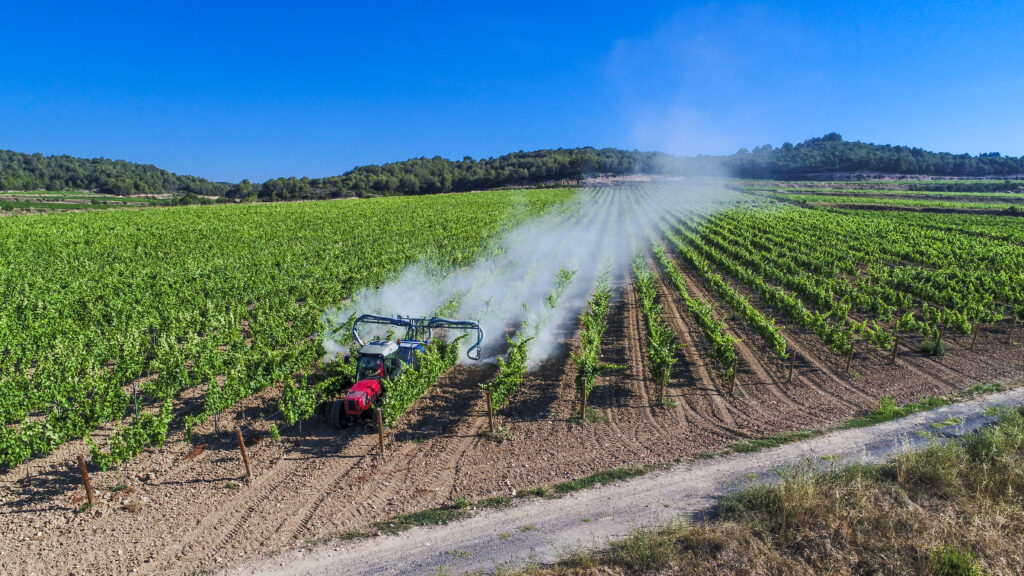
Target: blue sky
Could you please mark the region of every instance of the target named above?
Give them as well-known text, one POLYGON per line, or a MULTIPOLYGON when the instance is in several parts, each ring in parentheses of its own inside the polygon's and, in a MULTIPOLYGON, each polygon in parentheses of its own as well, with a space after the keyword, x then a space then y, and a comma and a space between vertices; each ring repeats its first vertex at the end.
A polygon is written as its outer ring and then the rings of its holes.
POLYGON ((517 150, 585 146, 655 149, 678 154, 722 154, 767 143, 797 142, 835 130, 850 140, 911 145, 939 151, 1024 155, 1024 11, 1017 2, 684 2, 492 3, 475 1, 430 8, 424 3, 231 3, 145 2, 91 6, 44 2, 5 3, 0 48, 0 148, 25 152, 125 159, 218 180, 335 175, 357 166, 422 156, 489 157, 517 150))

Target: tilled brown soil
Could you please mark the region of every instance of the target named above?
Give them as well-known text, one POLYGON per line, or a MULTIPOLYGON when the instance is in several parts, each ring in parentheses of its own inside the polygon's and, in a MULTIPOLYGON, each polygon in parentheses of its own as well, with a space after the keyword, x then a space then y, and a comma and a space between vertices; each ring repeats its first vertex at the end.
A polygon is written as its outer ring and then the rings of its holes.
MULTIPOLYGON (((509 439, 499 444, 480 435, 487 427, 486 403, 478 384, 492 376, 495 367, 456 367, 388 434, 386 458, 379 455, 376 431, 362 425, 339 433, 319 418, 283 432, 279 442, 269 439, 279 389, 271 389, 245 401, 237 410, 219 416, 220 435, 211 421, 196 429, 195 445, 209 444, 199 453, 175 431, 162 449, 149 451, 115 472, 91 472, 99 505, 78 513, 85 497, 73 459, 88 452, 85 442, 72 442, 54 454, 12 471, 2 478, 0 568, 1 574, 187 574, 222 570, 252 558, 292 548, 307 548, 401 513, 518 491, 624 465, 661 464, 723 450, 732 442, 787 430, 828 427, 875 408, 880 397, 887 394, 902 402, 924 395, 952 393, 979 383, 1014 380, 1024 373, 1024 350, 1007 342, 1008 323, 984 331, 972 352, 967 338, 950 340, 946 357, 930 358, 916 352, 920 339, 903 340, 898 364, 890 366, 887 352, 857 352, 850 371, 815 335, 780 321, 797 360, 793 382, 785 382, 789 363, 776 358, 740 320, 726 317, 731 333, 741 339, 735 394, 729 394, 699 329, 672 286, 658 286, 666 318, 683 344, 666 393, 670 407, 655 407, 656 392, 645 360, 643 320, 629 278, 623 278, 606 333, 603 361, 626 366, 625 370, 602 373, 588 402, 601 420, 583 425, 572 420, 579 407, 573 384, 574 367, 565 353, 530 372, 513 404, 496 414, 509 439), (253 478, 247 483, 232 429, 240 425, 247 435, 253 478)), ((717 302, 691 271, 680 263, 691 294, 717 302)))

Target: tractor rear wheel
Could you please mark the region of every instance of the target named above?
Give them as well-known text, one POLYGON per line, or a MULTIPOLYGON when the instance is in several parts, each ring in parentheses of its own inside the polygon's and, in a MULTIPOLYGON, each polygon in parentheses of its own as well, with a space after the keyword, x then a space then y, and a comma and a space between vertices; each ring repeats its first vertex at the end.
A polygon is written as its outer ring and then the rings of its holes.
POLYGON ((344 409, 344 400, 338 399, 332 403, 330 414, 331 424, 337 429, 346 428, 349 423, 349 419, 344 409))

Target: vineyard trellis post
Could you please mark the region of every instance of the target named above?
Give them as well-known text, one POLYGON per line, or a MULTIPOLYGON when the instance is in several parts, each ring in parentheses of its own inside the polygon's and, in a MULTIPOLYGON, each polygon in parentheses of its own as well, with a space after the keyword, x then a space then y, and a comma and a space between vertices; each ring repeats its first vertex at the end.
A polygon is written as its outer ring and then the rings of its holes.
POLYGON ((494 411, 492 401, 492 393, 489 391, 485 391, 485 394, 488 412, 489 430, 492 435, 495 433, 494 418, 494 411))
POLYGON ((85 488, 87 497, 88 504, 92 507, 95 503, 95 497, 86 465, 83 455, 78 455, 78 462, 83 484, 85 488))
POLYGON ((796 352, 790 352, 790 359, 788 373, 786 378, 785 383, 791 383, 794 372, 796 356, 796 352))
POLYGON ((382 456, 386 456, 386 452, 384 438, 384 430, 382 410, 378 407, 375 412, 376 412, 376 419, 378 431, 379 443, 380 450, 382 456))
POLYGON ((729 385, 729 390, 730 394, 734 394, 735 390, 736 372, 738 365, 738 357, 734 357, 733 360, 731 373, 729 385))
POLYGON ((1007 340, 1008 343, 1012 344, 1013 340, 1013 336, 1018 323, 1016 316, 1010 328, 1007 340))
POLYGON ((251 470, 249 461, 246 450, 243 436, 240 427, 236 427, 236 431, 239 448, 240 449, 245 468, 246 479, 251 479, 251 470))
POLYGON ((897 332, 895 335, 895 339, 893 347, 893 351, 890 360, 890 364, 895 364, 896 362, 900 340, 900 334, 897 332))
POLYGON ((138 400, 136 386, 136 381, 134 378, 132 381, 132 390, 134 406, 134 415, 136 421, 138 418, 138 400))
POLYGON ((977 340, 978 334, 978 328, 977 324, 972 326, 972 336, 971 343, 969 349, 972 350, 975 348, 975 344, 977 340))
POLYGON ((845 372, 849 372, 855 351, 854 347, 851 344, 850 350, 847 356, 846 361, 845 368, 845 372))

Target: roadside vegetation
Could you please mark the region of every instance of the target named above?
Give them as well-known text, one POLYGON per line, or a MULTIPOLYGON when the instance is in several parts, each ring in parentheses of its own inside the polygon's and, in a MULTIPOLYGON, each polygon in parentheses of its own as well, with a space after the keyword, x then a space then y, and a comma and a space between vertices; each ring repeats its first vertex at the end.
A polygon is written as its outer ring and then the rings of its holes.
POLYGON ((1024 551, 1020 544, 1024 521, 1024 408, 1002 410, 998 423, 948 443, 935 442, 923 450, 901 454, 879 465, 861 465, 818 471, 809 466, 783 473, 783 480, 775 486, 752 485, 724 498, 716 516, 703 523, 674 522, 653 530, 638 530, 601 552, 576 551, 553 566, 527 568, 519 574, 536 576, 606 574, 913 574, 942 575, 1022 574, 1024 551))

